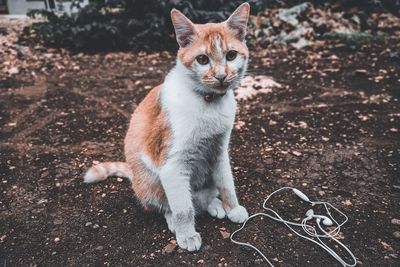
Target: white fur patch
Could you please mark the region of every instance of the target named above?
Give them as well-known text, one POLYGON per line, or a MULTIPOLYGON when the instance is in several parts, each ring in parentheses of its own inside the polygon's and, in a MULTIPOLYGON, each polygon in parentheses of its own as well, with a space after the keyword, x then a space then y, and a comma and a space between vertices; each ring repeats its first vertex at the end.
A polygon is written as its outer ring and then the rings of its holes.
POLYGON ((170 154, 179 151, 181 147, 189 144, 194 133, 198 135, 204 134, 207 135, 225 133, 231 131, 235 116, 236 108, 236 102, 233 95, 233 91, 229 90, 226 95, 220 99, 221 103, 215 104, 202 101, 202 99, 194 89, 200 85, 191 79, 183 65, 178 61, 176 66, 167 76, 162 88, 161 99, 162 106, 166 110, 171 128, 174 145, 170 150, 170 154), (207 125, 207 129, 202 129, 203 125, 207 125))
POLYGON ((214 42, 217 52, 220 58, 223 58, 223 53, 221 41, 219 37, 217 37, 219 36, 215 37, 214 42))
POLYGON ((140 157, 141 160, 147 169, 153 173, 153 174, 158 175, 159 171, 158 168, 155 167, 151 159, 146 155, 142 153, 140 157))

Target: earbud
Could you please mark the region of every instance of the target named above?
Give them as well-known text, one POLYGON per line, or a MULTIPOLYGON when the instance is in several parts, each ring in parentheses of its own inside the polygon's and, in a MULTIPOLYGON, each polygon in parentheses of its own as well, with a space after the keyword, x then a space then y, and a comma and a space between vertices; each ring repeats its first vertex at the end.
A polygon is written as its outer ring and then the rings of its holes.
POLYGON ((324 219, 323 220, 322 223, 326 226, 332 226, 333 224, 332 220, 325 216, 317 215, 313 216, 316 217, 320 217, 319 218, 317 218, 317 223, 321 222, 320 221, 320 218, 324 219))
POLYGON ((307 219, 316 218, 317 218, 317 223, 318 223, 323 219, 322 223, 326 226, 332 226, 333 224, 332 220, 329 218, 325 216, 321 215, 316 215, 312 209, 311 209, 306 212, 307 219))
POLYGON ((306 213, 307 218, 310 219, 313 217, 314 213, 315 212, 311 209, 309 209, 306 213))
POLYGON ((299 190, 295 188, 292 188, 292 191, 299 197, 303 200, 307 202, 310 202, 309 198, 302 192, 299 190))

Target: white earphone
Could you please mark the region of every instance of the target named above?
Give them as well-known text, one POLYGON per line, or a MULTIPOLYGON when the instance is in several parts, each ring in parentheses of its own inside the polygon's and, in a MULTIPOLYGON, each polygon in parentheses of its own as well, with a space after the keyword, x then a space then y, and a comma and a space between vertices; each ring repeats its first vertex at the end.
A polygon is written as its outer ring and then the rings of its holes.
POLYGON ((321 215, 316 215, 312 209, 311 209, 306 212, 307 219, 317 218, 317 222, 320 222, 320 219, 323 219, 322 223, 326 226, 332 226, 333 224, 332 220, 329 218, 325 216, 321 215))
POLYGON ((230 238, 233 243, 251 248, 258 252, 267 262, 270 266, 274 266, 263 253, 256 247, 250 244, 234 240, 234 236, 243 229, 249 220, 257 216, 264 216, 283 223, 298 236, 306 239, 316 244, 325 250, 344 266, 349 267, 355 266, 357 262, 355 257, 351 251, 342 243, 334 237, 339 233, 342 226, 348 221, 348 217, 334 206, 327 202, 317 201, 312 201, 302 192, 296 188, 288 187, 283 187, 268 195, 263 204, 263 208, 270 213, 257 213, 252 215, 244 222, 240 228, 231 234, 230 238), (276 212, 270 208, 266 206, 267 201, 275 194, 284 190, 292 190, 300 199, 313 205, 322 205, 324 206, 328 216, 314 214, 314 210, 310 209, 306 212, 305 217, 300 223, 293 222, 285 220, 276 212), (334 251, 321 240, 324 238, 329 239, 335 242, 346 251, 351 256, 353 263, 347 263, 334 251), (345 219, 339 224, 332 216, 329 208, 333 209, 341 215, 345 219), (306 223, 312 219, 315 218, 318 228, 322 233, 318 233, 315 227, 306 223), (307 236, 301 234, 292 227, 293 226, 302 227, 307 236), (321 220, 324 226, 336 226, 333 230, 327 232, 321 224, 321 220))

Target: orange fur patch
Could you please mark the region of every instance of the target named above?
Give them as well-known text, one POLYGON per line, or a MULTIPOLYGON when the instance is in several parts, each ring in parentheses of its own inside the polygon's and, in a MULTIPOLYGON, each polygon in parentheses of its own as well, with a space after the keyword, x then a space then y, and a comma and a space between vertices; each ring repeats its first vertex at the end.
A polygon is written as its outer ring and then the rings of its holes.
POLYGON ((247 58, 249 54, 248 49, 245 43, 238 40, 235 36, 235 32, 230 29, 226 24, 220 23, 208 23, 206 24, 195 24, 195 28, 197 33, 197 36, 193 43, 188 47, 180 48, 178 52, 178 57, 181 61, 186 67, 190 67, 194 62, 196 57, 201 54, 206 54, 213 57, 218 54, 217 49, 215 42, 217 38, 219 39, 221 44, 221 48, 223 52, 227 52, 229 50, 235 50, 247 58))
POLYGON ((159 101, 160 86, 157 86, 152 90, 141 104, 146 111, 147 115, 147 122, 144 128, 143 139, 146 154, 151 158, 155 166, 159 166, 165 161, 167 142, 170 136, 169 130, 166 121, 166 117, 164 113, 161 109, 159 101))
POLYGON ((231 198, 231 194, 230 194, 228 189, 224 188, 220 188, 219 190, 221 199, 222 200, 224 209, 227 211, 231 210, 233 208, 233 204, 231 198))
POLYGON ((147 208, 152 208, 147 206, 147 202, 149 201, 157 203, 160 205, 166 205, 167 201, 164 190, 160 182, 156 181, 152 181, 152 177, 145 171, 139 175, 135 175, 132 181, 132 187, 134 190, 136 195, 143 205, 147 208))
POLYGON ((131 125, 137 129, 140 129, 130 141, 136 143, 151 160, 156 167, 160 166, 165 161, 167 145, 170 135, 166 120, 165 114, 162 110, 159 100, 160 86, 158 86, 151 90, 136 110, 132 118, 131 125))
POLYGON ((165 205, 167 202, 162 185, 152 177, 153 174, 144 165, 141 159, 142 154, 147 156, 155 167, 159 167, 165 162, 167 153, 168 144, 170 137, 170 132, 167 123, 167 118, 161 107, 159 98, 161 86, 157 86, 151 90, 145 98, 139 105, 132 116, 127 135, 125 139, 125 154, 127 162, 131 168, 134 176, 132 180, 132 186, 139 200, 145 205, 149 201, 153 201, 165 205))

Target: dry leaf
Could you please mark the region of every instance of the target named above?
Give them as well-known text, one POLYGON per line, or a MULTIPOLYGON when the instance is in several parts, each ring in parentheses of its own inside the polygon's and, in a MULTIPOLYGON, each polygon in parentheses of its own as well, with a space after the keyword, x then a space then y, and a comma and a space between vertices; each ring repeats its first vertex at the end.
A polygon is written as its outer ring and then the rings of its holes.
POLYGON ((177 244, 175 243, 171 243, 167 244, 162 250, 162 253, 165 254, 169 254, 173 252, 177 246, 177 244))
POLYGON ((223 239, 226 239, 230 237, 230 233, 226 231, 222 230, 220 230, 221 236, 222 234, 223 239))
POLYGON ((354 204, 349 200, 344 200, 346 201, 342 201, 342 205, 343 204, 347 206, 351 206, 354 204))
POLYGON ((384 248, 384 249, 388 249, 391 248, 391 245, 383 241, 379 242, 381 243, 384 248))

